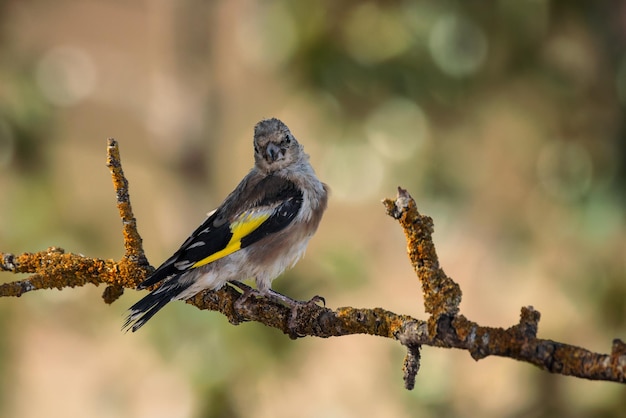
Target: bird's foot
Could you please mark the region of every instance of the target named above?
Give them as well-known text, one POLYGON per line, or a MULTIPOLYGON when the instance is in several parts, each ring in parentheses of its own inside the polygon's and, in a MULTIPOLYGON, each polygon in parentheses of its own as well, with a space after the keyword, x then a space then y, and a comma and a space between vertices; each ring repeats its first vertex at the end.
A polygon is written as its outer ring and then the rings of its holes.
POLYGON ((270 289, 264 290, 258 290, 238 281, 229 282, 243 292, 234 303, 234 309, 238 314, 246 316, 250 315, 249 309, 246 302, 252 297, 259 298, 264 297, 273 302, 286 306, 291 310, 287 324, 287 328, 290 338, 295 339, 302 335, 297 332, 298 326, 298 314, 301 309, 309 309, 313 307, 319 307, 318 303, 322 303, 325 308, 326 302, 322 296, 317 295, 306 301, 296 300, 270 289))
POLYGON ((276 301, 285 305, 291 309, 291 312, 288 321, 287 326, 290 338, 295 339, 301 336, 297 331, 298 325, 297 321, 299 310, 313 307, 314 306, 319 307, 318 303, 321 302, 325 308, 325 299, 318 294, 307 301, 300 301, 281 294, 271 289, 269 289, 266 294, 269 299, 276 301))
POLYGON ((230 283, 243 292, 241 294, 234 303, 234 310, 238 313, 242 312, 246 315, 251 314, 246 304, 249 299, 253 297, 257 298, 262 296, 261 292, 239 281, 231 281, 230 283))

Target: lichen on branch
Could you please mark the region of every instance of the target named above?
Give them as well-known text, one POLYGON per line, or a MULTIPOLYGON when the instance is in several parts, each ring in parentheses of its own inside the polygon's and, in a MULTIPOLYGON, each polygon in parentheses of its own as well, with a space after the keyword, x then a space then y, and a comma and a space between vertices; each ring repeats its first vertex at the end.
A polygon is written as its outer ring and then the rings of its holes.
MULTIPOLYGON (((199 308, 221 312, 233 324, 249 321, 256 321, 280 330, 293 338, 312 336, 324 338, 355 334, 368 334, 396 340, 408 349, 403 364, 405 387, 412 390, 422 360, 420 350, 423 345, 466 350, 476 361, 491 355, 505 357, 529 363, 549 372, 595 380, 626 383, 626 344, 617 338, 612 342, 611 354, 598 354, 582 348, 536 337, 541 313, 530 307, 521 308, 520 322, 506 329, 481 326, 460 314, 461 290, 459 285, 446 275, 440 265, 432 238, 434 224, 432 218, 420 214, 414 200, 405 189, 398 188, 397 198, 383 200, 388 214, 399 222, 406 236, 408 256, 422 287, 425 309, 429 316, 425 321, 391 312, 382 308, 363 308, 345 307, 333 309, 313 304, 305 304, 295 312, 290 308, 265 297, 250 297, 236 304, 246 286, 239 283, 218 290, 200 292, 186 302, 199 308)), ((145 256, 130 202, 128 183, 122 169, 118 142, 109 138, 107 148, 107 165, 111 172, 118 210, 122 221, 122 231, 125 253, 120 261, 104 260, 66 252, 62 249, 53 247, 41 252, 20 254, 0 253, 0 271, 32 274, 28 278, 0 285, 0 296, 20 296, 33 290, 106 284, 103 299, 110 304, 122 295, 124 288, 135 289, 153 270, 145 256)))

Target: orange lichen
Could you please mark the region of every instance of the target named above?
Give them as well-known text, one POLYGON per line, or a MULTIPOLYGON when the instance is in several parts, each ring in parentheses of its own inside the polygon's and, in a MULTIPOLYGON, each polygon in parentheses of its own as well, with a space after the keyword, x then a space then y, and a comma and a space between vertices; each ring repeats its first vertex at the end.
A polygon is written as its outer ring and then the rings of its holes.
MULTIPOLYGON (((412 388, 419 365, 419 348, 423 345, 463 349, 468 351, 477 360, 490 355, 508 357, 528 362, 548 371, 592 379, 626 382, 626 345, 620 340, 614 340, 611 355, 593 353, 581 348, 536 338, 540 314, 531 307, 522 308, 519 323, 507 329, 483 327, 458 314, 462 295, 458 284, 446 275, 440 266, 432 238, 434 227, 430 217, 419 214, 415 202, 405 190, 399 189, 397 199, 383 201, 388 214, 399 221, 406 235, 408 255, 422 287, 426 312, 431 315, 424 321, 405 315, 399 315, 381 308, 361 309, 346 307, 334 310, 311 303, 303 303, 296 310, 263 297, 251 297, 239 304, 242 289, 226 286, 218 290, 201 292, 186 301, 199 308, 220 311, 234 324, 253 320, 281 330, 293 338, 310 335, 324 338, 352 334, 367 334, 396 339, 408 348, 403 368, 406 388, 412 388)), ((130 202, 127 181, 122 171, 117 141, 109 139, 107 165, 111 172, 118 208, 122 221, 125 253, 120 261, 95 259, 72 253, 65 253, 63 249, 52 247, 45 251, 16 255, 0 252, 0 269, 16 273, 32 273, 27 279, 0 285, 0 296, 20 296, 27 292, 38 289, 82 286, 88 283, 107 285, 103 295, 105 302, 111 303, 123 293, 124 288, 135 288, 152 270, 145 256, 130 202)))
POLYGON ((440 267, 432 237, 434 230, 434 224, 432 218, 420 214, 414 200, 405 189, 398 188, 398 196, 395 200, 387 199, 383 201, 389 215, 399 220, 407 240, 407 251, 412 265, 421 283, 424 297, 424 304, 426 312, 436 317, 440 315, 457 315, 462 294, 459 286, 443 272, 440 267))

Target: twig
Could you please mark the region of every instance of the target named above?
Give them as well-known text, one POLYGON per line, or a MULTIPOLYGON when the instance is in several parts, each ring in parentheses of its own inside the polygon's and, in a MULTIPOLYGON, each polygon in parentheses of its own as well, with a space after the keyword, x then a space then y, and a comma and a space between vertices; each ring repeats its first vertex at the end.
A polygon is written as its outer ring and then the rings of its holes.
POLYGON ((122 168, 118 142, 113 138, 109 138, 107 146, 107 160, 106 165, 110 170, 116 196, 117 205, 123 226, 123 230, 125 253, 124 257, 133 263, 145 266, 149 265, 142 246, 142 240, 137 228, 137 223, 133 213, 128 190, 128 182, 124 175, 122 168))
POLYGON ((135 288, 149 273, 153 271, 145 255, 142 244, 142 240, 137 228, 137 223, 132 210, 128 188, 128 182, 122 170, 119 148, 117 141, 113 138, 109 138, 107 146, 107 160, 106 165, 110 170, 116 196, 116 201, 123 226, 123 232, 125 253, 122 259, 118 263, 119 270, 123 272, 128 272, 122 276, 133 279, 129 286, 121 284, 109 284, 103 293, 103 297, 106 303, 112 303, 123 294, 124 287, 129 287, 135 288))

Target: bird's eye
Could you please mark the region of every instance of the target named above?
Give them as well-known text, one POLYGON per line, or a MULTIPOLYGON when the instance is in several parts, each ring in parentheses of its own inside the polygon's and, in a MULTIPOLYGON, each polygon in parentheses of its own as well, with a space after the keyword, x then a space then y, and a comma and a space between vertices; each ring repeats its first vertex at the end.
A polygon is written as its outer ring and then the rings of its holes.
POLYGON ((287 134, 284 139, 283 142, 283 144, 288 146, 289 145, 291 144, 293 138, 292 137, 290 134, 287 134))

